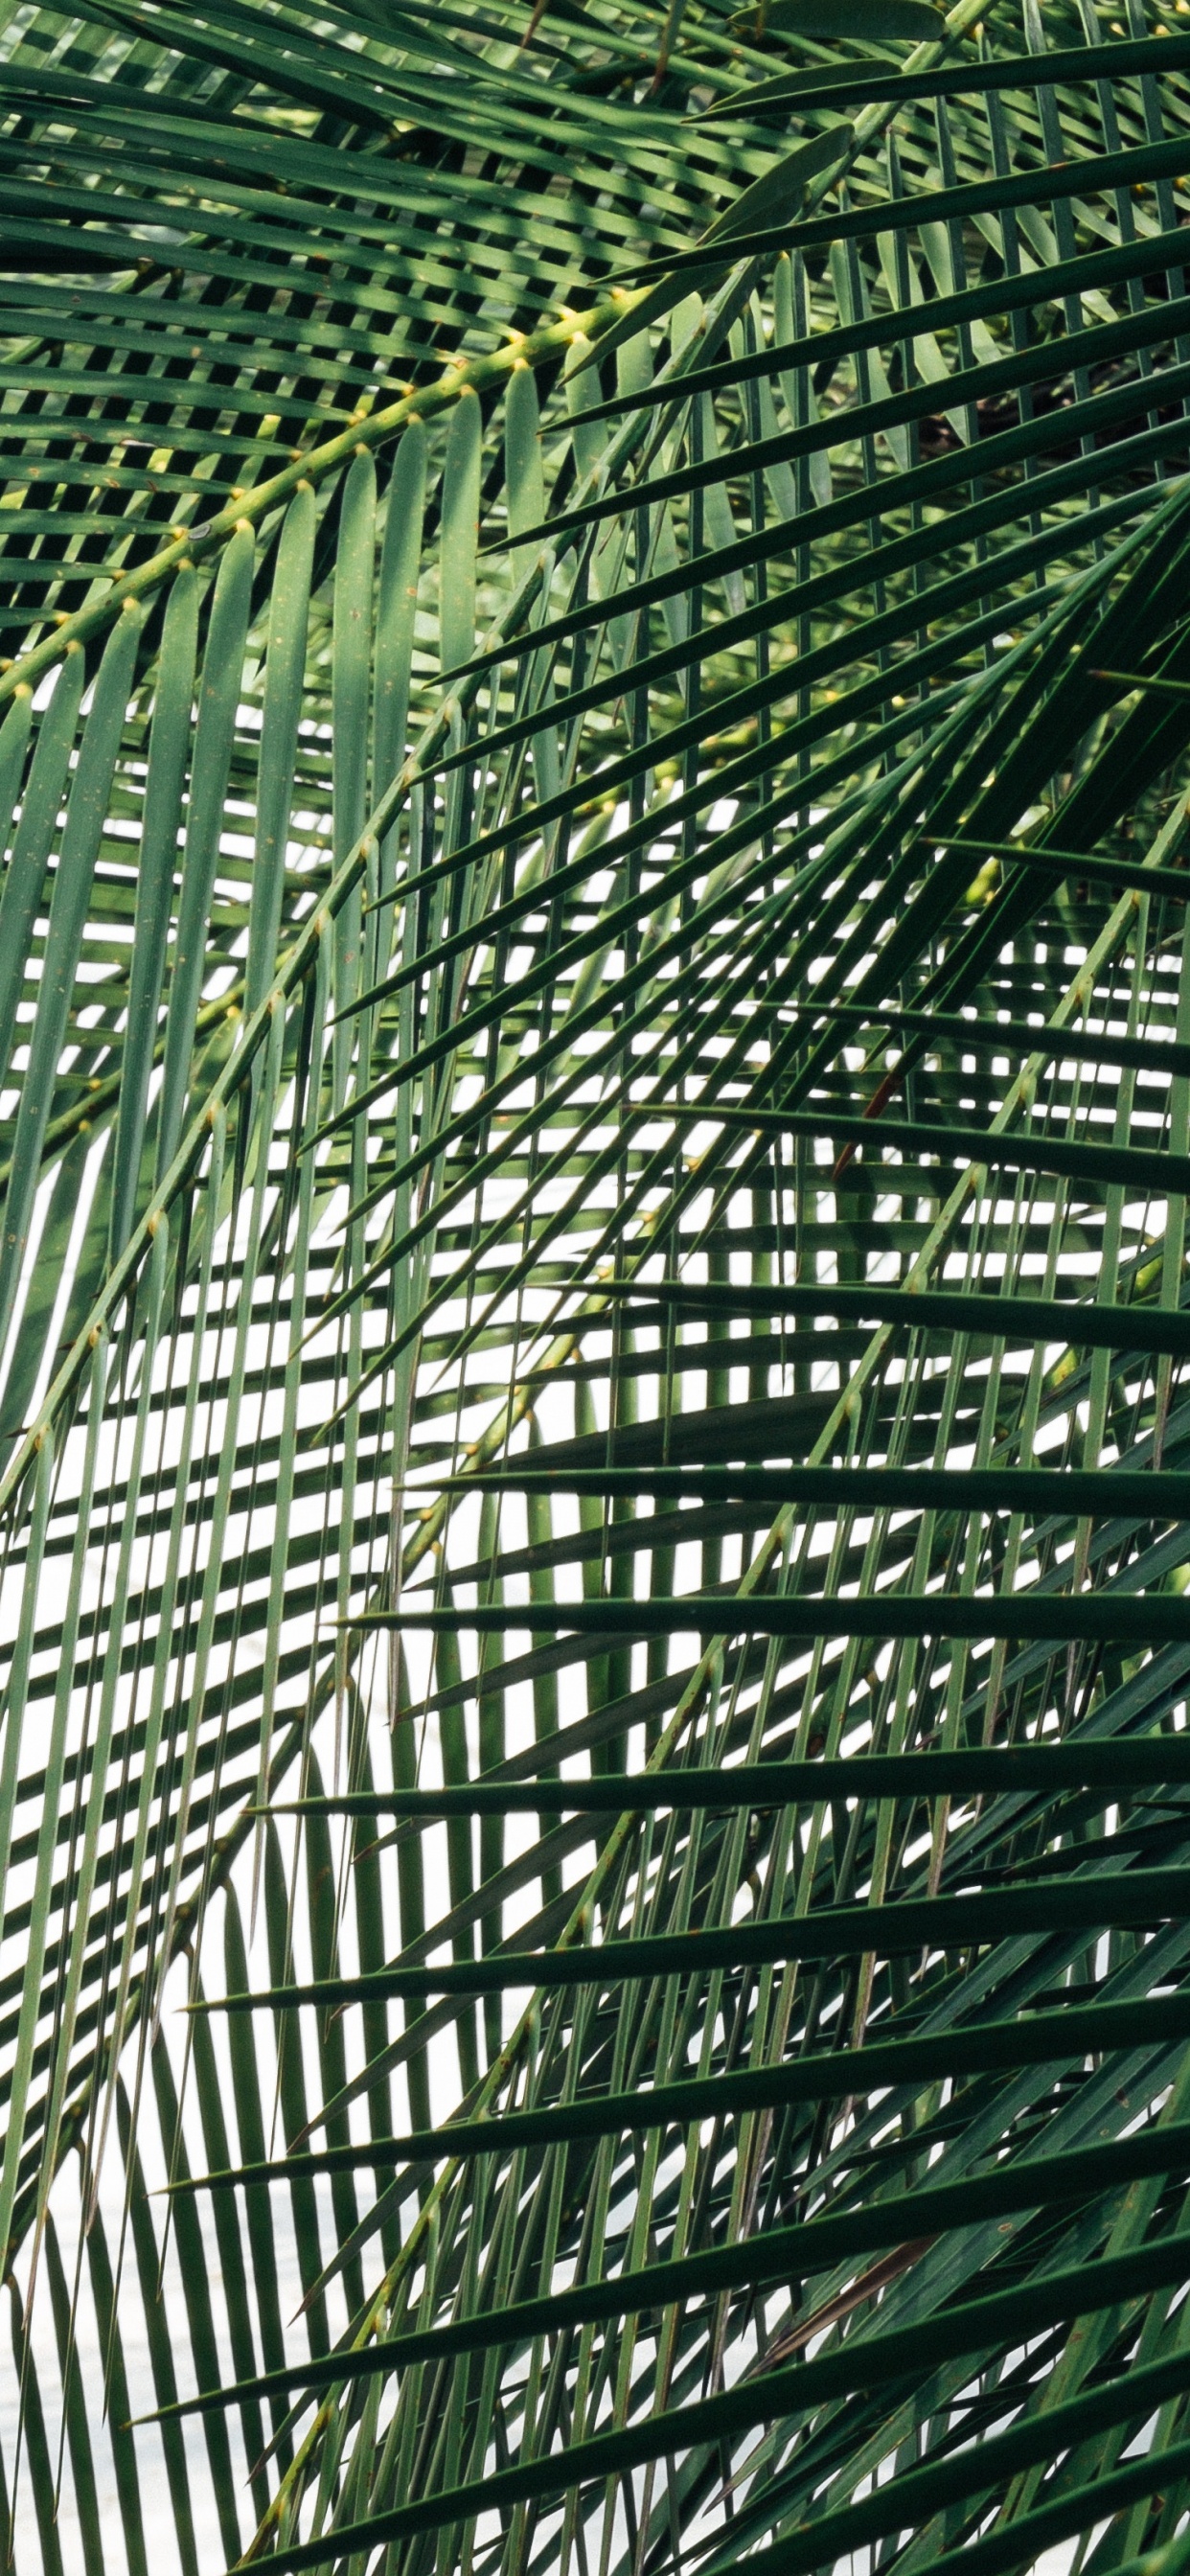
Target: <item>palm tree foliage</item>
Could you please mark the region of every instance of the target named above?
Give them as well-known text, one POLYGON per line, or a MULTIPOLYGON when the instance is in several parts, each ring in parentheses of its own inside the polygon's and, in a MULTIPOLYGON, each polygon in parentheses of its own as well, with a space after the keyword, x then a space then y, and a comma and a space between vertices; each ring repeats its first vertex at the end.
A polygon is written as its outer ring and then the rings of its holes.
POLYGON ((734 18, 715 0, 483 0, 421 13, 395 0, 90 0, 70 13, 10 0, 4 15, 0 1028, 3 1039, 0 2225, 10 2306, 1 2504, 20 2575, 230 2567, 625 2576, 950 2564, 1115 2570, 1176 2538, 1190 2465, 1185 2174, 1190 2171, 1186 1217, 1190 1188, 1190 515, 1187 0, 1165 20, 1084 0, 768 0, 734 18))

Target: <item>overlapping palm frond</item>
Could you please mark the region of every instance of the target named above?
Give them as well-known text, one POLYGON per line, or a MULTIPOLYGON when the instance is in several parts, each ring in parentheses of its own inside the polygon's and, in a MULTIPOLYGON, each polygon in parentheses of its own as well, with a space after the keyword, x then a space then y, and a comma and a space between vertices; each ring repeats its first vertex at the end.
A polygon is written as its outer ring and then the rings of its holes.
POLYGON ((1190 1329, 1185 1283, 1190 1164, 1190 293, 1186 12, 860 0, 403 8, 93 0, 71 17, 29 2, 4 20, 0 1029, 3 1033, 0 2225, 12 2311, 0 2506, 20 2576, 321 2567, 398 2576, 648 2576, 886 2568, 1179 2565, 1190 2465, 1187 2344, 1190 1329))

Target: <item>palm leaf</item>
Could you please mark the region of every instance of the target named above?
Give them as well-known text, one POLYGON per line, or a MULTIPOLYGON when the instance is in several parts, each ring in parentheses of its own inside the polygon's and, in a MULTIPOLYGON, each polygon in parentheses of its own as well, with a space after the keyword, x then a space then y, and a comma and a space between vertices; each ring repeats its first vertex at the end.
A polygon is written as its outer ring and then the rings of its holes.
POLYGON ((17 2567, 431 2571, 794 2576, 868 2550, 873 2567, 1180 2569, 1187 2498, 1187 1568, 1190 1123, 1187 91, 1178 21, 906 0, 440 9, 91 0, 70 20, 34 4, 5 27, 0 943, 4 1970, 0 2219, 13 2307, 1 2505, 17 2567))

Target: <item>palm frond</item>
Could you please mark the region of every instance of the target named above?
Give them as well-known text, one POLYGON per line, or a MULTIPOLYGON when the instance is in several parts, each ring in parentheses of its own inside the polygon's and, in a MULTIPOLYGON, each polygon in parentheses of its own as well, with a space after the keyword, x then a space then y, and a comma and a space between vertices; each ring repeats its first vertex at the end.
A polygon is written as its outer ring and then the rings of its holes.
POLYGON ((388 2576, 625 2576, 947 2565, 1179 2572, 1186 2552, 1187 1690, 1190 673, 1186 39, 1142 11, 886 0, 454 7, 94 0, 71 18, 33 2, 5 24, 0 605, 3 1718, 0 2225, 13 2310, 1 2505, 19 2570, 385 2569, 388 2576))

